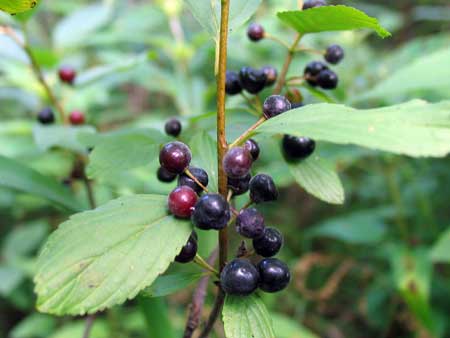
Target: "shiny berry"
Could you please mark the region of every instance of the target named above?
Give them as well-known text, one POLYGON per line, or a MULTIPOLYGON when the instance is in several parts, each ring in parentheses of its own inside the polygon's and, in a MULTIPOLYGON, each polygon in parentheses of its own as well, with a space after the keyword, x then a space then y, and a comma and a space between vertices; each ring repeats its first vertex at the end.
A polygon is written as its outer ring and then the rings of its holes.
POLYGON ((264 29, 261 24, 253 23, 249 25, 247 32, 249 39, 256 42, 264 38, 264 29))
POLYGON ((192 214, 192 222, 199 228, 204 230, 208 230, 213 229, 218 230, 222 229, 226 227, 230 219, 230 208, 228 203, 224 197, 219 194, 210 193, 202 196, 198 201, 196 205, 192 214))
POLYGON ((289 269, 287 265, 283 262, 275 258, 266 258, 259 262, 257 266, 260 278, 258 287, 265 292, 272 293, 280 291, 287 287, 289 283, 291 278, 289 269))
POLYGON ((159 167, 157 171, 157 177, 159 181, 167 183, 173 182, 177 177, 177 174, 172 173, 162 167, 159 167))
POLYGON ((195 191, 189 187, 185 186, 181 186, 176 188, 169 194, 168 201, 168 207, 170 212, 177 217, 182 218, 189 218, 193 211, 193 209, 197 201, 197 195, 195 191))
POLYGON ((265 85, 267 86, 271 86, 272 85, 276 82, 278 74, 277 75, 277 71, 274 67, 270 66, 266 66, 262 68, 262 70, 266 76, 266 81, 265 85))
POLYGON ((69 114, 69 120, 72 125, 80 125, 84 124, 85 120, 85 114, 79 111, 74 111, 69 114))
MULTIPOLYGON (((202 193, 203 192, 203 188, 199 185, 190 177, 185 173, 181 173, 178 179, 178 185, 181 186, 187 186, 193 189, 198 194, 202 193)), ((194 167, 189 167, 189 172, 206 188, 209 182, 209 178, 208 175, 206 171, 200 168, 194 167)))
POLYGON ((176 137, 180 134, 182 130, 182 126, 180 121, 177 119, 173 118, 169 120, 168 120, 165 125, 165 130, 166 134, 176 137))
POLYGON ((54 113, 53 112, 51 108, 47 107, 40 111, 37 118, 40 123, 45 125, 54 123, 55 119, 54 113))
POLYGON ((286 160, 291 161, 299 160, 304 159, 310 156, 314 152, 315 148, 315 141, 306 137, 299 137, 288 135, 284 135, 282 143, 282 151, 284 156, 286 160))
POLYGON ((65 83, 69 84, 73 84, 76 77, 76 73, 75 69, 69 66, 62 66, 59 70, 58 72, 60 80, 65 83))
POLYGON ((249 186, 251 178, 250 172, 249 174, 243 177, 239 178, 232 178, 228 177, 228 189, 232 190, 234 196, 245 194, 249 189, 249 186))
POLYGON ((223 159, 223 166, 224 170, 228 177, 235 178, 243 177, 247 175, 251 168, 253 160, 250 151, 243 147, 233 147, 226 153, 223 159))
POLYGON ((273 201, 278 199, 278 191, 275 185, 273 179, 269 175, 263 174, 258 174, 251 179, 250 184, 250 197, 253 202, 257 203, 273 201))
POLYGON ((332 64, 338 64, 344 57, 344 51, 342 47, 338 45, 332 45, 327 48, 325 55, 324 56, 324 57, 326 61, 332 64))
POLYGON ((328 3, 324 0, 306 0, 303 5, 303 10, 310 9, 310 8, 326 6, 327 4, 328 3))
POLYGON ((159 159, 161 166, 170 172, 177 174, 181 174, 189 165, 192 157, 190 149, 182 142, 175 141, 165 144, 161 150, 159 155, 159 159))
POLYGON ((242 92, 242 87, 240 81, 239 75, 237 72, 231 71, 227 71, 226 74, 226 86, 225 90, 228 95, 234 95, 238 94, 242 92))
POLYGON ((320 61, 313 61, 309 63, 308 63, 304 70, 304 75, 308 83, 313 86, 317 86, 317 77, 321 71, 328 69, 328 66, 324 63, 320 61))
POLYGON ((255 140, 251 139, 249 139, 244 143, 243 147, 249 151, 254 162, 255 161, 259 158, 260 153, 260 149, 258 144, 255 140))
POLYGON ((175 257, 175 261, 181 263, 187 263, 192 261, 195 257, 197 253, 198 249, 197 239, 197 235, 195 231, 193 231, 188 241, 183 247, 179 254, 175 257))
POLYGON ((264 257, 271 257, 276 255, 280 250, 283 244, 283 236, 278 230, 274 228, 266 227, 263 236, 260 237, 253 240, 253 246, 257 254, 264 257))
POLYGON ((281 114, 291 109, 291 104, 284 96, 278 95, 273 95, 268 97, 265 101, 263 105, 263 110, 264 116, 268 119, 269 119, 276 116, 281 114))
POLYGON ((239 76, 241 85, 243 89, 252 94, 256 94, 263 90, 266 84, 266 76, 262 70, 257 70, 250 67, 243 67, 240 71, 239 76))
POLYGON ((254 208, 242 209, 236 219, 236 229, 239 234, 245 237, 250 238, 257 238, 261 237, 264 233, 265 228, 264 219, 260 212, 254 208))
POLYGON ((243 296, 248 295, 252 293, 257 289, 259 280, 259 274, 257 270, 253 264, 249 261, 245 259, 235 259, 226 265, 221 273, 220 278, 221 286, 223 290, 226 294, 243 296))
POLYGON ((334 89, 337 87, 338 83, 338 78, 337 74, 330 70, 324 70, 319 73, 319 74, 317 78, 317 83, 321 88, 326 89, 334 89))

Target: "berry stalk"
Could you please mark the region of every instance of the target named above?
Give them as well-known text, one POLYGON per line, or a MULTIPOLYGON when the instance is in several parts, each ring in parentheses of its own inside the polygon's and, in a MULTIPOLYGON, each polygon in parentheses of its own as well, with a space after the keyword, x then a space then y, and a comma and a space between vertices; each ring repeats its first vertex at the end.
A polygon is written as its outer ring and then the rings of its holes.
POLYGON ((273 92, 273 94, 280 94, 282 90, 285 83, 287 74, 290 66, 298 44, 303 36, 301 34, 297 34, 297 37, 288 51, 279 79, 273 92))

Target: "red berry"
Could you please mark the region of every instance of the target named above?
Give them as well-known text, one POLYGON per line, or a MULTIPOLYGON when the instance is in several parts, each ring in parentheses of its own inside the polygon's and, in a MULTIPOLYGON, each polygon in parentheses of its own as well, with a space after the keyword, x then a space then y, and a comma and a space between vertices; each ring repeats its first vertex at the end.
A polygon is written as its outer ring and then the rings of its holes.
POLYGON ((59 70, 59 76, 61 81, 68 84, 73 84, 74 81, 76 76, 76 72, 75 69, 69 66, 62 66, 59 70))
POLYGON ((84 124, 85 120, 85 114, 79 111, 74 111, 70 113, 69 118, 71 124, 74 125, 80 125, 84 124))
POLYGON ((249 25, 247 32, 249 39, 255 42, 256 42, 264 38, 264 29, 261 24, 253 23, 249 25))
POLYGON ((195 191, 191 188, 186 186, 181 186, 174 189, 170 194, 168 198, 168 206, 171 213, 177 217, 182 218, 189 218, 193 211, 195 205, 197 201, 197 195, 195 191))
POLYGON ((177 174, 183 173, 185 169, 189 166, 192 157, 191 152, 188 146, 181 142, 176 141, 165 144, 161 150, 159 156, 159 160, 162 167, 171 172, 177 174))

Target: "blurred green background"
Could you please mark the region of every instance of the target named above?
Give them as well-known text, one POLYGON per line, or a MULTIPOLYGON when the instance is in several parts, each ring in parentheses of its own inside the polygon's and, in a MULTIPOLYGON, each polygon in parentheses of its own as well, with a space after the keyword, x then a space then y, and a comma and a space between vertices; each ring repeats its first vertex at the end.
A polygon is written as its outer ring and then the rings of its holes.
MULTIPOLYGON (((277 139, 259 139, 263 154, 255 170, 272 174, 281 191, 280 201, 263 209, 267 222, 281 228, 287 241, 280 257, 288 262, 294 274, 294 280, 287 291, 276 296, 266 295, 264 299, 272 314, 278 338, 450 337, 450 159, 413 159, 356 148, 318 144, 318 151, 337 166, 346 191, 346 203, 342 206, 330 206, 308 195, 293 181, 281 157, 277 139)), ((43 1, 25 24, 33 52, 52 86, 68 111, 78 109, 86 113, 89 124, 104 132, 133 127, 149 127, 161 130, 167 117, 180 115, 186 129, 183 136, 186 140, 200 130, 213 134, 215 106, 214 45, 179 0, 143 1, 136 0, 74 1, 43 1), (65 87, 57 82, 57 67, 68 64, 80 72, 74 87, 65 87)), ((306 36, 303 45, 322 49, 334 42, 343 45, 347 57, 337 68, 341 85, 326 98, 301 87, 305 103, 318 103, 325 99, 362 108, 389 105, 417 98, 435 102, 450 98, 450 7, 448 1, 406 1, 344 1, 331 3, 352 5, 379 19, 393 34, 393 38, 382 40, 368 31, 325 33, 306 36)), ((56 318, 35 312, 32 279, 36 254, 50 232, 68 216, 67 212, 43 199, 3 187, 0 176, 0 338, 80 338, 84 327, 83 318, 56 318)), ((52 140, 35 128, 36 113, 47 105, 45 94, 30 69, 26 55, 6 36, 0 34, 0 155, 12 158, 62 182, 71 175, 76 158, 71 138, 52 140)), ((91 337, 151 337, 151 326, 170 318, 167 338, 181 336, 192 289, 165 298, 149 300, 158 311, 147 324, 135 300, 101 314, 96 321, 91 337)), ((96 198, 100 204, 120 195, 134 193, 167 193, 174 187, 157 182, 155 174, 157 162, 146 167, 108 176, 94 183, 96 198)), ((249 42, 243 27, 230 36, 228 68, 237 70, 243 66, 261 67, 268 64, 280 69, 286 52, 272 41, 249 42)), ((267 31, 290 42, 295 35, 275 17, 278 10, 295 9, 297 1, 263 1, 253 20, 262 23, 267 31)), ((232 140, 255 120, 239 96, 227 101, 228 135, 232 140)), ((294 60, 290 75, 302 75, 304 66, 315 55, 301 55, 294 60)), ((200 234, 200 251, 205 257, 214 245, 215 236, 200 234)), ((20 33, 24 28, 18 19, 0 12, 0 24, 13 25, 20 33)), ((86 204, 86 193, 81 182, 73 181, 69 188, 86 204)), ((215 331, 215 337, 224 337, 220 324, 215 331)), ((175 266, 171 270, 188 270, 192 268, 175 266)), ((206 310, 211 308, 212 297, 207 299, 206 310)))

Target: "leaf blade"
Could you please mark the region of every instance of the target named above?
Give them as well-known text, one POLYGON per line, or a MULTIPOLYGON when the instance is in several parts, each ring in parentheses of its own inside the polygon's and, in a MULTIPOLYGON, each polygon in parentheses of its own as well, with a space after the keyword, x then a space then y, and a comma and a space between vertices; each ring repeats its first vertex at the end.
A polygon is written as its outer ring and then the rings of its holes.
POLYGON ((0 0, 0 10, 4 11, 8 13, 13 14, 24 12, 32 9, 38 4, 38 0, 0 0))

